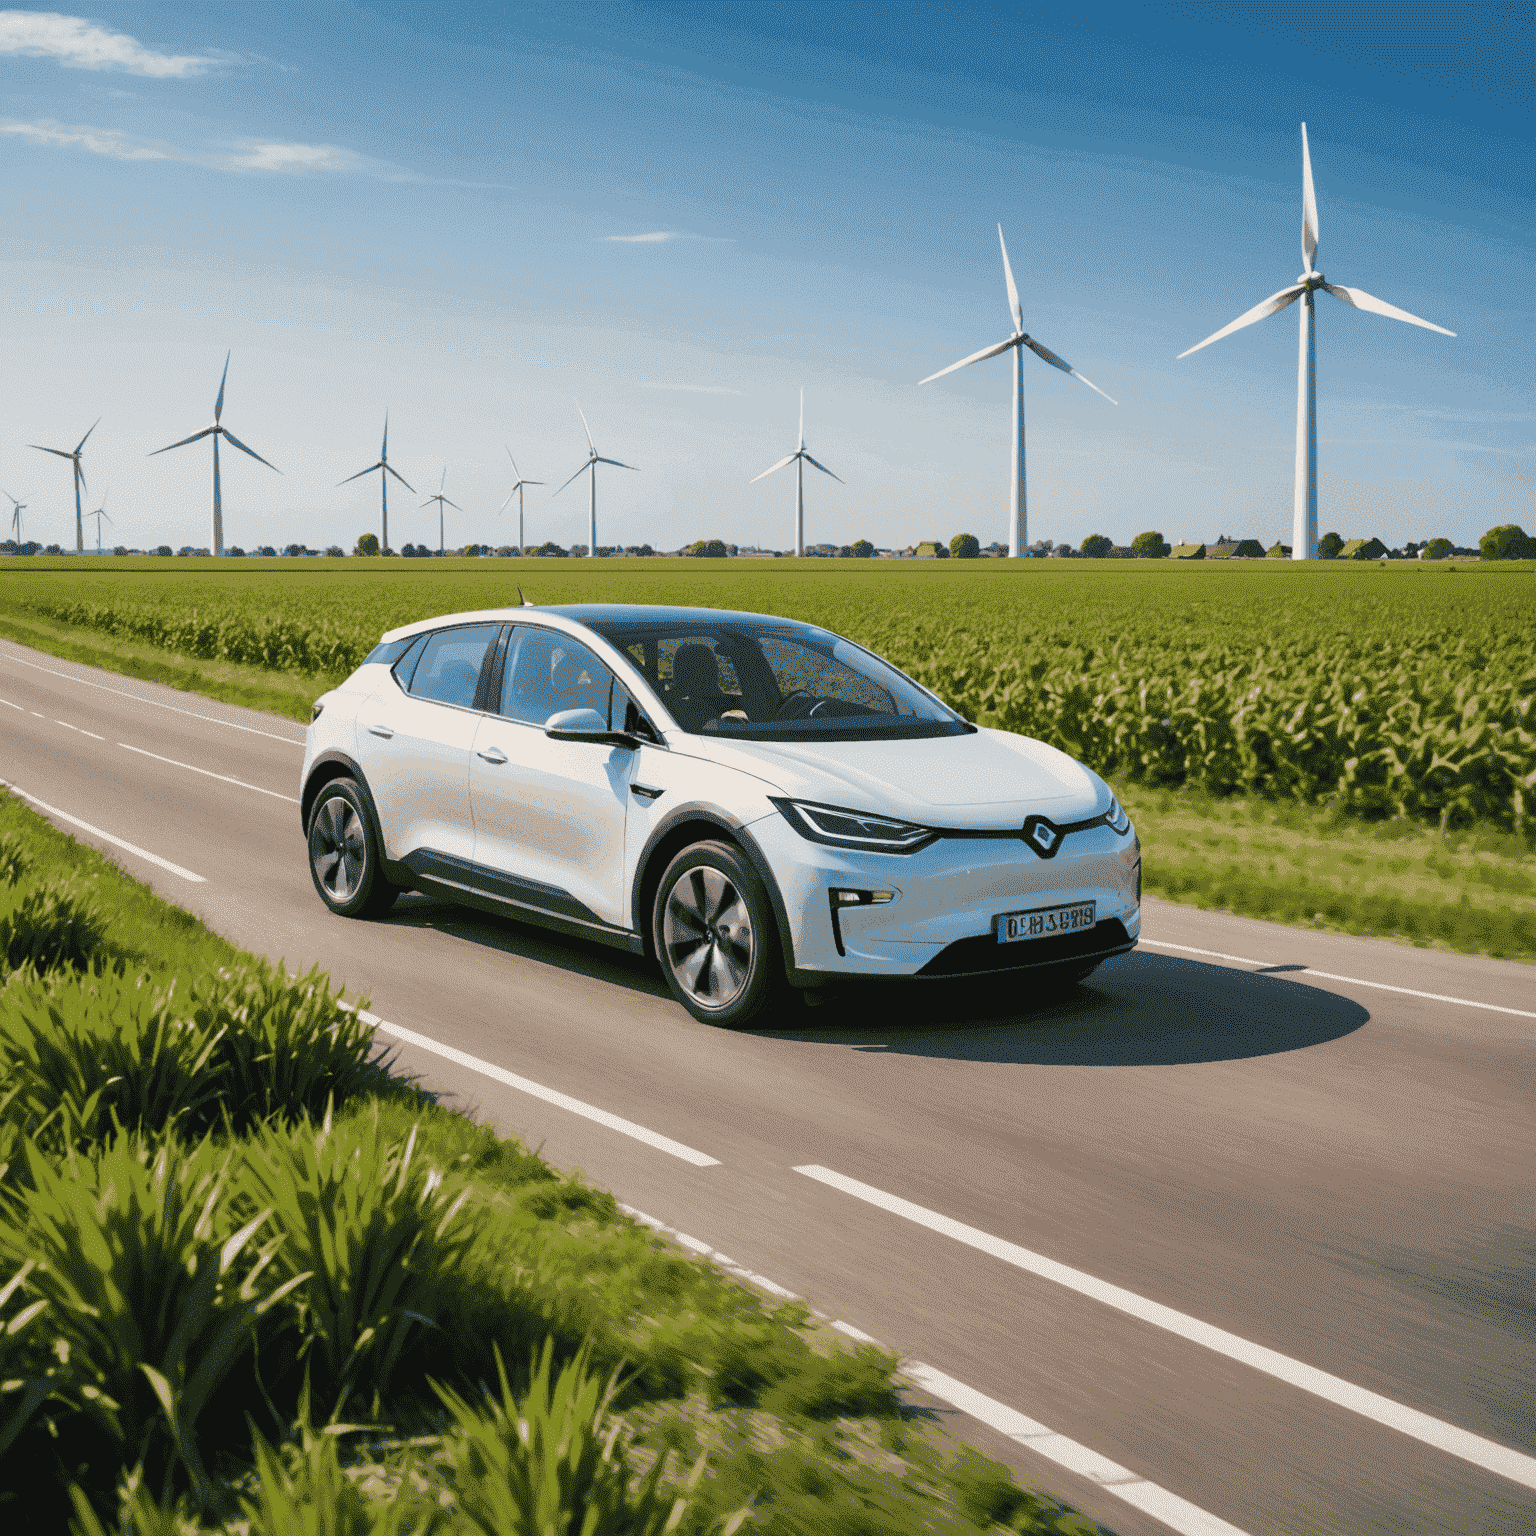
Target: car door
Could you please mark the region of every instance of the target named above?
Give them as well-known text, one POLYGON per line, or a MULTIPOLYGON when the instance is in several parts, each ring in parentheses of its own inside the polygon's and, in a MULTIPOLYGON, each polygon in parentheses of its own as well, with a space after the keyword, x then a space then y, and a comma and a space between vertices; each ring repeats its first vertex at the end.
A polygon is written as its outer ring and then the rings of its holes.
POLYGON ((474 817, 476 874, 486 889, 514 906, 532 907, 576 922, 628 929, 630 925, 625 878, 625 829, 635 751, 600 742, 554 741, 544 734, 549 716, 568 709, 594 708, 607 721, 615 688, 610 671, 587 646, 560 632, 531 625, 516 625, 507 641, 496 708, 478 721, 469 768, 470 799, 474 817))
POLYGON ((393 680, 359 710, 356 752, 377 809, 387 859, 408 863, 420 873, 463 879, 472 867, 474 834, 469 793, 469 761, 479 713, 475 708, 482 673, 503 626, 483 623, 434 631, 397 664, 393 680))

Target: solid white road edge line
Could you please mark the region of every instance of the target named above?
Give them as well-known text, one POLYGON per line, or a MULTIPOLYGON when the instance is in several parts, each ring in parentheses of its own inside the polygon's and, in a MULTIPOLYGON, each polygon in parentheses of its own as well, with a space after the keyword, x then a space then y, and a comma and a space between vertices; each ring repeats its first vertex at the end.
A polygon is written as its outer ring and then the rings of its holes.
MULTIPOLYGON (((1406 988, 1400 986, 1328 973, 1303 965, 1296 969, 1301 973, 1335 981, 1455 1005, 1481 1009, 1524 1018, 1536 1019, 1536 1012, 1406 988)), ((1267 969, 1271 968, 1271 962, 1141 937, 1140 942, 1145 945, 1216 958, 1267 969)))
POLYGON ((1536 1489, 1536 1458, 1462 1429, 1325 1372, 1049 1258, 819 1165, 804 1165, 793 1170, 822 1183, 1187 1340, 1200 1345, 1526 1487, 1536 1489))
POLYGON ((391 1023, 366 1010, 359 1010, 359 1017, 387 1035, 435 1054, 507 1086, 605 1126, 699 1167, 719 1166, 719 1160, 651 1130, 588 1104, 580 1100, 512 1073, 500 1067, 416 1032, 391 1023))
POLYGON ((8 700, 0 699, 0 702, 21 712, 26 712, 23 706, 17 705, 8 700))
POLYGON ((100 741, 106 739, 101 736, 70 723, 56 720, 55 722, 63 727, 100 741))
POLYGON ((9 660, 66 680, 118 694, 136 702, 162 708, 215 724, 280 741, 301 748, 306 744, 302 741, 175 706, 157 700, 132 693, 125 689, 116 688, 42 666, 10 653, 0 651, 9 660))
POLYGON ((42 801, 8 781, 0 780, 0 784, 34 805, 48 815, 69 823, 88 833, 193 883, 206 883, 206 878, 75 817, 42 801))
MULTIPOLYGON (((922 1362, 904 1358, 900 1370, 917 1387, 1051 1461, 1085 1477, 1184 1536, 1246 1536, 1240 1529, 1080 1444, 922 1362)), ((672 1239, 688 1250, 710 1260, 720 1268, 780 1298, 799 1299, 794 1293, 735 1263, 706 1244, 622 1202, 619 1208, 638 1222, 672 1239)), ((831 1327, 857 1342, 887 1349, 879 1340, 843 1320, 828 1319, 831 1327)))
POLYGON ((125 743, 117 743, 120 747, 166 764, 197 773, 233 785, 294 804, 300 803, 297 798, 257 786, 235 778, 158 755, 125 743))

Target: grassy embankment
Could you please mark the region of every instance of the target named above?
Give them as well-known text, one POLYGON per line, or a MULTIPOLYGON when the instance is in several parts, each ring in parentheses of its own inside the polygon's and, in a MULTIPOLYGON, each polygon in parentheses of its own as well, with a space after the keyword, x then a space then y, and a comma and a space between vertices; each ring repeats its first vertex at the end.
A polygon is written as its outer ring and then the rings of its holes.
POLYGON ((1536 789, 1536 572, 1528 565, 1434 567, 1238 563, 1177 568, 1162 562, 1003 562, 387 561, 34 561, 0 561, 0 633, 57 653, 306 720, 312 698, 352 666, 387 626, 438 613, 515 601, 519 582, 533 599, 684 602, 786 613, 846 632, 896 660, 973 718, 1050 739, 1104 771, 1132 808, 1148 848, 1147 889, 1195 905, 1478 953, 1536 960, 1536 885, 1529 871, 1536 789))
POLYGON ((318 974, 292 978, 227 943, 0 792, 0 1520, 10 1530, 174 1536, 201 1530, 272 1536, 587 1530, 598 1536, 726 1532, 744 1509, 749 1531, 861 1536, 1009 1530, 1090 1534, 1101 1528, 1015 1483, 1004 1468, 949 1443, 903 1403, 892 1356, 816 1328, 798 1303, 771 1307, 706 1264, 667 1247, 596 1191, 392 1077, 364 1026, 318 974))

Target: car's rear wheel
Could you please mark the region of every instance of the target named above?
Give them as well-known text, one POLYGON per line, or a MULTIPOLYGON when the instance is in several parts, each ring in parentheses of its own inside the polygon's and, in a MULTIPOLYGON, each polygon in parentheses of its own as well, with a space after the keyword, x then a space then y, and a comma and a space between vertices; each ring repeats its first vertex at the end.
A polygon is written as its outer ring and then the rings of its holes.
POLYGON ((755 869, 739 850, 725 842, 707 841, 685 848, 672 859, 658 884, 653 913, 653 944, 672 994, 698 1020, 729 1026, 742 1026, 758 1016, 785 989, 777 930, 767 893, 755 869))
POLYGON ((338 777, 322 787, 311 810, 308 836, 310 872, 317 892, 331 911, 347 917, 376 917, 389 909, 401 892, 383 876, 381 844, 366 803, 355 781, 338 777))

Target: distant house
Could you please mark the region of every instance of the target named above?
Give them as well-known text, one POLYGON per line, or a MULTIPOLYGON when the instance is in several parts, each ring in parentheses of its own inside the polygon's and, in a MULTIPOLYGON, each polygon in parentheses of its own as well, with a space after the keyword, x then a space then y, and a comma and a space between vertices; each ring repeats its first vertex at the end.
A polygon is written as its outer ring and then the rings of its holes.
POLYGON ((1213 559, 1236 558, 1264 558, 1265 551, 1258 541, 1250 538, 1244 539, 1225 539, 1205 546, 1205 557, 1213 559))
POLYGON ((1373 537, 1368 539, 1352 539, 1345 543, 1337 558, 1362 561, 1380 559, 1388 555, 1388 548, 1378 539, 1373 537))
POLYGON ((1208 548, 1203 544, 1181 544, 1173 547, 1169 557, 1176 560, 1202 560, 1206 558, 1208 548))

